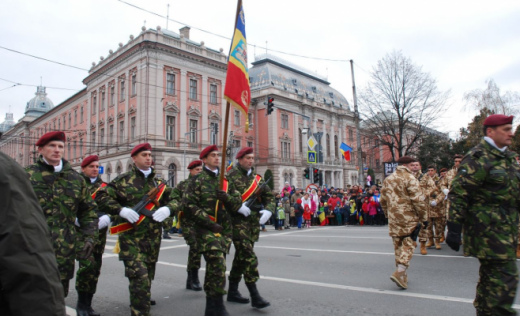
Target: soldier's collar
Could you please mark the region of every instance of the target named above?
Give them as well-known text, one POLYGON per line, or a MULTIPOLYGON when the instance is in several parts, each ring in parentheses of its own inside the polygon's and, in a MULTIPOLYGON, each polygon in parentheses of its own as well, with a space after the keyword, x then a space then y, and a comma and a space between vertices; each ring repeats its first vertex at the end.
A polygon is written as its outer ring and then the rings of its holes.
POLYGON ((237 168, 239 168, 244 174, 249 175, 254 171, 254 170, 253 166, 250 170, 247 170, 238 163, 237 164, 237 168))
MULTIPOLYGON (((493 144, 489 143, 485 136, 480 143, 488 150, 492 153, 496 154, 494 155, 502 156, 506 155, 507 149, 507 147, 505 147, 504 151, 500 150, 497 146, 496 148, 496 144, 493 144)), ((492 141, 492 139, 490 140, 492 141)), ((494 143, 494 140, 493 142, 494 143)))
POLYGON ((218 168, 214 171, 210 169, 206 166, 204 166, 204 167, 203 171, 204 170, 209 174, 216 176, 220 175, 219 174, 219 168, 217 167, 218 168))

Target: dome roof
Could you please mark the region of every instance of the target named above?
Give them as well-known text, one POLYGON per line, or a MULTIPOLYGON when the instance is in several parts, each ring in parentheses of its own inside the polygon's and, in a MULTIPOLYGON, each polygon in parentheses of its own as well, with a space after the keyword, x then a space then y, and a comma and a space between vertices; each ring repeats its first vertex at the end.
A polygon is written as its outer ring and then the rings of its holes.
POLYGON ((12 113, 6 113, 6 117, 5 121, 0 124, 0 132, 5 132, 15 125, 16 123, 14 122, 13 115, 12 113))
POLYGON ((25 115, 38 117, 51 110, 54 106, 53 102, 48 98, 45 91, 45 87, 39 86, 36 93, 35 92, 35 97, 30 100, 27 104, 25 112, 25 115))

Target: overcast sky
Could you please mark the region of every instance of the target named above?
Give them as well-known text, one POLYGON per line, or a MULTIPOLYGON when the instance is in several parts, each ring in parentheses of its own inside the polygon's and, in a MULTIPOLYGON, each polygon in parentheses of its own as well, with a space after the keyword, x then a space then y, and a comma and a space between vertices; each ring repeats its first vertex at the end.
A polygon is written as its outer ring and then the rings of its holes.
MULTIPOLYGON (((248 44, 256 44, 257 48, 250 47, 248 56, 265 53, 266 42, 269 51, 285 59, 327 76, 333 87, 343 93, 352 105, 352 84, 348 60, 353 59, 356 65, 355 74, 358 91, 364 88, 372 68, 387 53, 398 49, 438 81, 439 89, 452 91, 448 109, 436 124, 440 131, 449 132, 453 139, 459 128, 466 126, 475 113, 462 110, 464 93, 475 88, 486 88, 485 79, 493 78, 502 90, 520 91, 520 1, 364 1, 244 0, 248 44), (275 53, 271 50, 311 57, 346 61, 326 61, 275 53)), ((146 28, 167 27, 165 19, 137 9, 117 0, 68 1, 64 0, 3 1, 0 13, 0 46, 87 69, 102 56, 106 57, 110 49, 116 50, 119 42, 126 43, 131 35, 137 36, 146 20, 146 28)), ((202 1, 193 0, 187 1, 159 0, 148 1, 128 0, 128 2, 165 16, 170 3, 170 19, 192 26, 190 38, 195 41, 204 41, 206 46, 228 52, 233 29, 236 0, 202 1), (216 36, 195 28, 221 35, 216 36)), ((0 48, 0 78, 28 85, 39 85, 41 76, 51 100, 57 105, 83 87, 82 81, 87 75, 87 71, 69 68, 11 52, 0 48), (65 88, 73 90, 50 89, 50 87, 65 88)), ((37 87, 27 86, 10 87, 12 83, 0 80, 0 122, 10 107, 16 121, 23 116, 25 105, 34 95, 37 87)), ((184 25, 169 20, 168 29, 176 32, 184 25)))

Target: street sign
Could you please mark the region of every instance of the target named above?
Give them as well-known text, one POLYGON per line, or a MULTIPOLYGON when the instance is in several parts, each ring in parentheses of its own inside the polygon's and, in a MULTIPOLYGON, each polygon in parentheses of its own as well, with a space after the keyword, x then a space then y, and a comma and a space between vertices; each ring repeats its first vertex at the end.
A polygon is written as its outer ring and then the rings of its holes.
POLYGON ((396 162, 385 162, 384 165, 384 173, 385 177, 386 177, 392 174, 396 169, 398 165, 398 163, 396 162))
POLYGON ((310 193, 311 193, 312 189, 316 190, 317 192, 319 188, 318 185, 313 183, 314 184, 310 184, 306 187, 305 192, 310 193))
POLYGON ((314 151, 308 151, 307 163, 314 164, 316 164, 316 152, 314 151))
POLYGON ((310 149, 310 150, 314 150, 314 148, 318 143, 314 137, 314 136, 311 135, 308 140, 307 143, 310 149))
POLYGON ((103 166, 99 166, 99 174, 103 174, 104 172, 104 167, 103 166))

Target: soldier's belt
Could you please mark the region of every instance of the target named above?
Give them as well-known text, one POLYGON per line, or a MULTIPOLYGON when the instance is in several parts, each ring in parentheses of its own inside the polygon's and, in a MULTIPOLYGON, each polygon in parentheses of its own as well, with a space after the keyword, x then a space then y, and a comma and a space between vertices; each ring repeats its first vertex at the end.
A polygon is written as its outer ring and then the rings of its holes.
POLYGON ((244 202, 250 198, 251 196, 255 191, 258 188, 260 180, 262 179, 260 175, 256 175, 254 180, 250 186, 242 195, 242 202, 244 202))
POLYGON ((96 196, 96 193, 102 188, 103 188, 107 186, 107 184, 103 182, 99 188, 91 195, 92 199, 94 200, 96 196))

